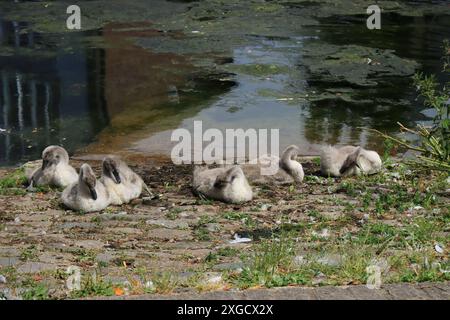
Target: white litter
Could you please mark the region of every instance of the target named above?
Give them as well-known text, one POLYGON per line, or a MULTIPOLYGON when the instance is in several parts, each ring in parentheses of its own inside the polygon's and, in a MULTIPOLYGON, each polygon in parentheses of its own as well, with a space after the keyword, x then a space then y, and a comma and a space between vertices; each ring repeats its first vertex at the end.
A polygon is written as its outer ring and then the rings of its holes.
POLYGON ((413 206, 415 207, 410 207, 407 211, 409 214, 414 213, 412 212, 420 210, 424 209, 423 207, 419 206, 413 206))
POLYGON ((6 132, 6 129, 0 128, 0 132, 6 132))
POLYGON ((151 281, 147 281, 145 284, 145 288, 151 290, 155 290, 156 288, 153 282, 154 281, 149 280, 151 281))
POLYGON ((444 249, 438 244, 436 244, 435 247, 436 252, 443 254, 444 253, 444 249))
POLYGON ((234 234, 234 240, 232 240, 228 243, 232 244, 241 243, 251 242, 253 240, 249 238, 243 238, 238 235, 239 234, 234 234))
POLYGON ((7 282, 6 277, 2 275, 0 275, 0 283, 6 284, 7 282))

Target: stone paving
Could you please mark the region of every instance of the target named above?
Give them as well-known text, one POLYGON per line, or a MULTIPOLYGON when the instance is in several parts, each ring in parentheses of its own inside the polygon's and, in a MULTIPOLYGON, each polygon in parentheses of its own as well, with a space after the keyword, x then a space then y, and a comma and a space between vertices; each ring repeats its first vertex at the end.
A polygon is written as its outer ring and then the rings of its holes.
MULTIPOLYGON (((163 296, 140 296, 147 291, 139 284, 153 275, 165 272, 175 273, 181 286, 169 298, 209 298, 213 299, 290 298, 308 299, 339 298, 403 298, 448 299, 448 283, 409 285, 389 285, 378 291, 367 291, 364 286, 350 286, 346 288, 287 288, 240 291, 217 291, 201 294, 183 293, 190 285, 191 277, 200 274, 208 279, 220 276, 222 272, 242 270, 243 264, 239 255, 250 250, 253 244, 264 238, 269 238, 280 224, 281 219, 288 219, 292 225, 312 221, 311 210, 318 211, 330 221, 339 220, 344 214, 346 206, 335 201, 339 199, 351 202, 355 200, 343 193, 329 191, 330 186, 317 184, 303 183, 294 192, 288 187, 267 188, 255 187, 257 195, 253 201, 243 205, 232 205, 200 200, 193 196, 190 187, 191 166, 153 165, 134 165, 134 169, 142 176, 153 192, 160 195, 160 199, 140 198, 127 205, 110 207, 102 212, 83 214, 64 209, 59 200, 60 192, 28 193, 21 195, 0 195, 0 274, 6 278, 0 281, 0 293, 7 298, 20 298, 29 283, 46 285, 49 298, 68 298, 65 270, 70 266, 79 266, 83 273, 95 273, 105 281, 121 284, 130 282, 135 289, 129 294, 147 298, 163 298, 163 296), (235 253, 222 256, 207 264, 209 254, 229 247, 235 253), (231 243, 235 234, 252 237, 253 243, 231 243)), ((320 258, 319 263, 335 266, 340 264, 341 257, 331 254, 320 258)), ((315 171, 318 167, 307 161, 304 166, 307 174, 315 171)), ((357 224, 347 224, 340 232, 350 232, 359 228, 357 224)), ((348 213, 356 222, 364 218, 361 212, 348 213)), ((312 243, 300 242, 300 250, 307 252, 312 243)), ((99 163, 95 161, 88 161, 99 174, 99 163)), ((195 288, 204 280, 196 278, 195 288)), ((74 161, 74 166, 79 167, 82 161, 74 161)), ((102 292, 93 292, 93 296, 101 296, 102 292)), ((7 171, 0 171, 0 178, 5 175, 7 171)), ((386 223, 396 223, 387 219, 386 223)), ((208 288, 208 283, 201 288, 208 288)))
POLYGON ((329 286, 316 288, 304 287, 287 287, 268 289, 257 289, 242 291, 218 291, 198 294, 191 292, 187 293, 175 294, 169 296, 157 295, 142 295, 127 297, 115 297, 106 299, 125 299, 129 300, 136 299, 142 300, 149 299, 193 300, 450 300, 450 282, 444 282, 442 283, 397 284, 390 284, 382 286, 380 289, 368 289, 365 285, 344 286, 334 287, 329 286))

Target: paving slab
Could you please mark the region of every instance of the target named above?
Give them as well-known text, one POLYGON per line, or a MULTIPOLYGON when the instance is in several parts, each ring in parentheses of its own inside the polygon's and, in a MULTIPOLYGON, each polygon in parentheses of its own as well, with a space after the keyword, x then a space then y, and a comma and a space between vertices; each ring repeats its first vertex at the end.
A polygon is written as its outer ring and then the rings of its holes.
POLYGON ((203 293, 188 292, 179 294, 165 295, 160 295, 154 294, 131 296, 111 297, 104 297, 100 299, 141 300, 151 299, 164 300, 266 300, 372 300, 376 299, 391 300, 450 300, 450 282, 442 283, 402 284, 390 284, 382 286, 380 289, 370 289, 363 285, 356 285, 335 287, 331 286, 315 288, 307 287, 289 287, 265 289, 255 289, 243 291, 219 291, 203 293))

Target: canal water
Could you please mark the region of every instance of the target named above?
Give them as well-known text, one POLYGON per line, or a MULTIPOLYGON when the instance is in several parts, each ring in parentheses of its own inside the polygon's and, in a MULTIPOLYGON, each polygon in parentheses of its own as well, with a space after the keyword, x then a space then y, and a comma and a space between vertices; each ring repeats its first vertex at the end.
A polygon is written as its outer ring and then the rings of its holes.
POLYGON ((186 36, 181 32, 165 33, 153 28, 149 22, 132 21, 128 24, 111 22, 101 29, 60 34, 33 32, 29 22, 9 20, 0 16, 0 166, 10 166, 37 159, 45 146, 52 144, 63 145, 72 154, 138 153, 168 155, 174 143, 169 140, 172 130, 179 128, 192 129, 194 120, 202 120, 204 129, 217 128, 223 130, 230 128, 279 128, 281 146, 297 143, 305 154, 316 154, 322 144, 359 144, 381 150, 383 140, 363 128, 375 128, 390 133, 397 133, 397 121, 412 126, 417 123, 429 121, 433 115, 417 99, 409 77, 391 77, 371 87, 339 86, 340 91, 350 90, 357 99, 350 101, 331 99, 309 100, 304 95, 334 89, 328 82, 315 78, 305 71, 302 61, 305 50, 318 41, 337 46, 353 45, 392 50, 397 56, 418 62, 425 73, 437 73, 441 70, 442 41, 449 36, 450 27, 449 16, 404 17, 393 14, 383 17, 383 30, 376 32, 367 32, 364 16, 323 18, 319 24, 304 28, 296 35, 283 37, 253 36, 243 44, 238 43, 219 58, 206 53, 193 56, 175 50, 162 52, 150 46, 141 46, 136 39, 181 40, 186 36), (202 56, 205 60, 218 59, 219 70, 202 66, 202 56))

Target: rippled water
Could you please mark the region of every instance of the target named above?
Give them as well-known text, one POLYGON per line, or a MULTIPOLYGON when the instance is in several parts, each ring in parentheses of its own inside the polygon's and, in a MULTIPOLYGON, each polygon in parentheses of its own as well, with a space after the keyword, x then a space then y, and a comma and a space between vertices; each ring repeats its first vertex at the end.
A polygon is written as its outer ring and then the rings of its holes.
POLYGON ((171 130, 178 128, 192 129, 193 120, 202 120, 204 128, 280 128, 281 146, 293 143, 301 145, 304 154, 315 154, 319 145, 326 143, 360 143, 380 149, 380 139, 358 127, 370 127, 394 133, 397 129, 396 121, 401 121, 409 125, 429 119, 430 114, 415 100, 415 93, 408 79, 395 79, 371 89, 359 91, 359 99, 374 95, 400 103, 383 105, 372 103, 348 103, 341 101, 296 101, 266 94, 273 91, 297 94, 313 89, 319 91, 326 88, 323 83, 313 83, 301 67, 301 49, 318 40, 338 45, 354 44, 385 49, 394 49, 399 56, 416 60, 421 64, 424 71, 436 73, 440 69, 441 44, 450 29, 448 16, 417 18, 407 18, 391 15, 383 19, 383 32, 367 32, 362 22, 365 17, 328 18, 321 21, 320 25, 305 29, 298 36, 282 38, 257 37, 248 45, 234 47, 223 63, 229 73, 206 71, 198 62, 194 64, 190 56, 173 53, 161 53, 134 44, 130 39, 160 37, 183 37, 176 34, 163 34, 142 23, 126 25, 112 23, 101 30, 60 35, 30 33, 27 22, 0 20, 0 142, 0 166, 17 164, 38 157, 45 146, 51 144, 63 145, 72 153, 104 153, 124 151, 168 154, 172 145, 170 138, 171 130), (249 73, 241 68, 251 64, 276 65, 284 70, 263 76, 249 73))

